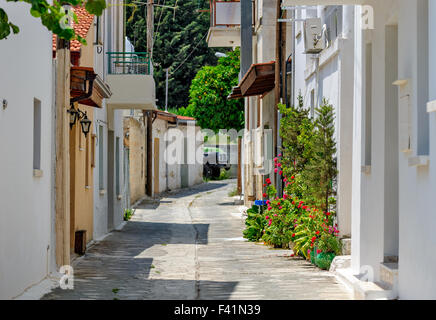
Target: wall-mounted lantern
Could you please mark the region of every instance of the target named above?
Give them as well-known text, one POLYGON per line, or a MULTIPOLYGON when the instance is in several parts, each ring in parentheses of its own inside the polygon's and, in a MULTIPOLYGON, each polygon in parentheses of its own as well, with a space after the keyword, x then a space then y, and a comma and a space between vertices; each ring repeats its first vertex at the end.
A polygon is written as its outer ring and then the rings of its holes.
POLYGON ((84 112, 79 109, 75 109, 73 104, 71 104, 71 106, 69 110, 66 111, 70 114, 69 119, 70 125, 70 129, 72 129, 76 122, 79 120, 81 125, 82 131, 86 137, 90 130, 90 127, 92 123, 92 121, 88 119, 86 111, 84 112))

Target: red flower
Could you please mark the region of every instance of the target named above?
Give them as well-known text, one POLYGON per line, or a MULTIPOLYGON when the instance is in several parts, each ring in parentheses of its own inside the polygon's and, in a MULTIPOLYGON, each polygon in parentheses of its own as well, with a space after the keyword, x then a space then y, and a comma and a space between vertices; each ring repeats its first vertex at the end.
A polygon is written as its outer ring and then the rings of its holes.
POLYGON ((263 195, 263 198, 266 198, 267 196, 267 194, 265 192, 263 195))
POLYGON ((291 257, 294 257, 296 255, 292 254, 291 253, 291 257))
POLYGON ((315 236, 313 237, 312 238, 312 243, 315 242, 316 238, 315 236))
POLYGON ((320 233, 320 231, 316 231, 316 234, 319 235, 320 233))
POLYGON ((317 251, 317 254, 320 254, 322 252, 319 248, 317 251))
POLYGON ((293 238, 297 235, 294 234, 296 233, 292 234, 292 238, 293 238))
POLYGON ((328 212, 327 211, 326 216, 330 216, 331 214, 332 213, 328 212))
POLYGON ((295 178, 295 176, 292 176, 291 179, 294 180, 295 178))
POLYGON ((279 174, 282 175, 283 173, 283 171, 280 171, 279 174))
POLYGON ((271 182, 270 178, 267 178, 266 180, 267 184, 271 184, 271 182))

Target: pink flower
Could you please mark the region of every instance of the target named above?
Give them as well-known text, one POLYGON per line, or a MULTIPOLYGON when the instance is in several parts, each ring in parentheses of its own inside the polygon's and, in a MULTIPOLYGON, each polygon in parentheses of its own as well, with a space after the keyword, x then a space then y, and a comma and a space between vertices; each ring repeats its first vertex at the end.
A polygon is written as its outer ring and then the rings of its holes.
POLYGON ((269 220, 269 216, 266 216, 265 219, 268 220, 269 220))
POLYGON ((276 156, 274 159, 274 162, 277 162, 278 160, 278 158, 276 156))
POLYGON ((283 173, 283 171, 280 171, 279 174, 282 175, 283 173))
POLYGON ((282 207, 281 205, 279 208, 280 210, 284 208, 282 207))
POLYGON ((274 213, 274 217, 277 217, 279 215, 275 214, 274 213))
POLYGON ((272 222, 272 220, 269 220, 268 226, 271 226, 272 222))
POLYGON ((278 156, 278 157, 282 157, 282 156, 281 152, 278 156))
POLYGON ((277 173, 278 171, 277 167, 276 169, 275 167, 274 172, 277 173))
POLYGON ((268 211, 271 211, 272 209, 272 207, 268 207, 268 211))

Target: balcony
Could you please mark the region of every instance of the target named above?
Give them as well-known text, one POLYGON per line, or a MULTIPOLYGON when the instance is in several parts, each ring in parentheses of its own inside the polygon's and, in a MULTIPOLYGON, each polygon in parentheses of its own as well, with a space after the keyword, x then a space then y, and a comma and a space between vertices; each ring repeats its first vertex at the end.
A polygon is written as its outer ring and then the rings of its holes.
MULTIPOLYGON (((241 10, 241 6, 240 1, 228 1, 210 0, 210 14, 211 24, 207 38, 207 40, 209 47, 235 47, 241 45, 240 34, 241 10)), ((254 4, 253 9, 254 11, 254 4)))
POLYGON ((111 98, 107 100, 108 107, 112 109, 136 109, 147 110, 156 109, 155 101, 155 83, 153 77, 153 69, 152 62, 147 53, 135 52, 108 52, 108 69, 107 82, 112 92, 111 98))

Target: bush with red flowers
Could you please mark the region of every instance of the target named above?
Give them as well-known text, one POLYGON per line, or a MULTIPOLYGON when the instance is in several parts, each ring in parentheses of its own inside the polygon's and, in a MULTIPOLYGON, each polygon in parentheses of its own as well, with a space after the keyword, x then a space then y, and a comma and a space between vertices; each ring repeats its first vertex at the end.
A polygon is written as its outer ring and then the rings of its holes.
POLYGON ((288 108, 278 105, 283 115, 280 131, 283 141, 283 152, 274 159, 274 172, 280 175, 284 183, 284 192, 281 197, 277 197, 277 191, 268 177, 265 181, 263 196, 267 203, 265 222, 262 239, 266 244, 276 247, 286 248, 291 246, 295 255, 302 256, 324 269, 328 268, 334 256, 341 253, 341 243, 339 239, 339 231, 335 222, 336 216, 335 183, 337 172, 334 156, 336 149, 334 138, 333 109, 324 99, 324 105, 317 109, 317 116, 316 120, 311 119, 306 109, 302 107, 302 98, 300 96, 300 106, 288 108))

